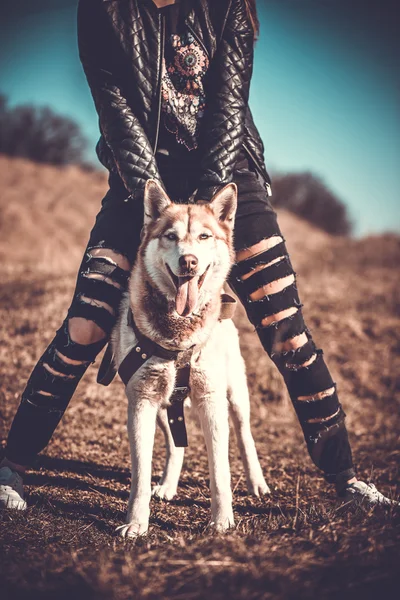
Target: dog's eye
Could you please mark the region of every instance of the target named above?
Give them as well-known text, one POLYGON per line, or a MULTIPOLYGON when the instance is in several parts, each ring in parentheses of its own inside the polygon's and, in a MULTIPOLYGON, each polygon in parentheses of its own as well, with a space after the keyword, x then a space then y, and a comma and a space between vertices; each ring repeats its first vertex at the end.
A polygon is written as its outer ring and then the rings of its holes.
POLYGON ((208 239, 212 236, 206 233, 203 233, 199 235, 199 240, 203 240, 208 239))
POLYGON ((165 237, 169 240, 172 241, 176 241, 178 239, 176 234, 171 232, 172 233, 168 233, 165 237))

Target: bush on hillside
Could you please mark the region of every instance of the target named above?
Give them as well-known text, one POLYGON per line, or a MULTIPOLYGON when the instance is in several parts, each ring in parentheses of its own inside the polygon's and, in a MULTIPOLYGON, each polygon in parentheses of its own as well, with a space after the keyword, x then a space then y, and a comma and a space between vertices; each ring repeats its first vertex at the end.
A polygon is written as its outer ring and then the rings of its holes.
POLYGON ((349 218, 346 207, 326 186, 320 178, 309 172, 291 174, 275 175, 273 181, 273 193, 272 200, 274 207, 287 209, 327 232, 334 235, 349 235, 352 230, 352 224, 349 218))
POLYGON ((12 156, 27 158, 37 162, 57 165, 76 164, 86 165, 84 153, 87 143, 78 126, 72 119, 57 114, 47 107, 36 107, 32 105, 23 105, 12 108, 8 107, 6 97, 0 95, 0 153, 12 156))

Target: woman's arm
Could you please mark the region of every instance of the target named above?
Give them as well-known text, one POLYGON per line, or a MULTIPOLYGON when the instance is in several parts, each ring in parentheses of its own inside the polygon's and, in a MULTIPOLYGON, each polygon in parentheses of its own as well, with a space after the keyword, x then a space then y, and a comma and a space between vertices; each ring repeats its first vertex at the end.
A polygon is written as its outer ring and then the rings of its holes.
POLYGON ((244 0, 232 0, 222 36, 210 65, 206 80, 207 108, 201 128, 199 147, 202 157, 198 190, 195 199, 210 200, 219 187, 231 181, 245 133, 245 117, 253 65, 254 30, 248 17, 244 0))
POLYGON ((161 180, 151 144, 144 130, 129 105, 123 91, 122 79, 116 66, 118 54, 113 42, 103 5, 97 0, 79 0, 78 13, 78 44, 80 57, 99 117, 100 127, 103 136, 113 155, 118 172, 128 190, 135 197, 142 198, 146 179, 151 178, 161 180))

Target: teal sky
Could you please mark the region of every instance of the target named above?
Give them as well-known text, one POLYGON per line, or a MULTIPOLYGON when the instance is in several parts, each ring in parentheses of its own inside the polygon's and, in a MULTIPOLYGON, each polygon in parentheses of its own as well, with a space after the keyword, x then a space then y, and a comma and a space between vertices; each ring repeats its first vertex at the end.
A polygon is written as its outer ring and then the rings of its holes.
MULTIPOLYGON (((400 128, 398 72, 399 45, 395 28, 395 13, 390 13, 390 0, 369 4, 367 0, 267 0, 258 2, 261 24, 261 35, 256 47, 255 67, 251 93, 251 106, 266 147, 266 160, 269 171, 288 172, 310 170, 323 178, 326 183, 347 205, 358 235, 400 229, 399 193, 400 187, 400 128)), ((0 8, 0 92, 7 94, 12 105, 22 103, 47 104, 58 112, 75 118, 90 141, 89 159, 94 157, 94 146, 98 136, 97 118, 86 82, 79 63, 76 45, 76 0, 14 0, 6 18, 0 8)))

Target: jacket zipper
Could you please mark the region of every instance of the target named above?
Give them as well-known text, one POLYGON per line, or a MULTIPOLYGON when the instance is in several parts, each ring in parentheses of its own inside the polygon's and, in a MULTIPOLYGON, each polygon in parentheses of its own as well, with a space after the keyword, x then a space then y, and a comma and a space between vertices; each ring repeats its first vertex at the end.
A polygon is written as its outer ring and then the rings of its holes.
POLYGON ((186 24, 193 36, 202 48, 207 56, 209 58, 210 58, 210 54, 205 45, 196 33, 190 24, 186 21, 186 24))
POLYGON ((156 153, 158 142, 160 125, 161 115, 161 93, 162 73, 164 56, 165 34, 165 15, 161 13, 160 17, 161 21, 160 36, 160 64, 158 82, 158 112, 156 132, 153 150, 154 153, 156 153))
POLYGON ((269 182, 265 180, 265 175, 259 164, 258 159, 253 152, 245 142, 243 142, 242 145, 245 150, 249 155, 253 161, 256 168, 256 169, 263 179, 264 181, 264 187, 266 188, 268 196, 272 196, 271 186, 269 182))

